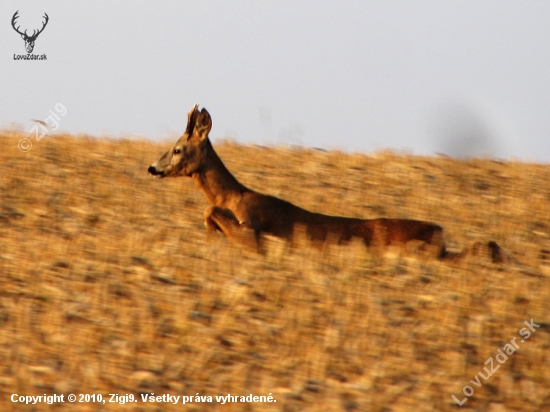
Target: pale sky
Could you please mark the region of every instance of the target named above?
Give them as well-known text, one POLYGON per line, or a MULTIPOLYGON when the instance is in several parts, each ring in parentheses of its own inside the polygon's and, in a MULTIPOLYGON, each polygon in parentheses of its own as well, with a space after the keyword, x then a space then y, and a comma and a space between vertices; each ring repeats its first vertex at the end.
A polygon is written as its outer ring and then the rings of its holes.
POLYGON ((140 136, 162 141, 184 131, 187 113, 196 102, 207 108, 213 118, 212 141, 229 137, 241 142, 265 145, 289 144, 367 153, 389 148, 421 154, 486 155, 550 162, 550 1, 322 1, 89 1, 1 1, 0 6, 0 128, 16 123, 30 131, 32 119, 45 120, 59 103, 66 107, 66 114, 60 117, 58 130, 95 135, 140 136), (27 55, 23 39, 12 29, 11 18, 19 10, 18 26, 30 34, 42 26, 44 11, 49 15, 49 22, 36 41, 33 54, 48 56, 46 61, 14 60, 14 55, 27 55))

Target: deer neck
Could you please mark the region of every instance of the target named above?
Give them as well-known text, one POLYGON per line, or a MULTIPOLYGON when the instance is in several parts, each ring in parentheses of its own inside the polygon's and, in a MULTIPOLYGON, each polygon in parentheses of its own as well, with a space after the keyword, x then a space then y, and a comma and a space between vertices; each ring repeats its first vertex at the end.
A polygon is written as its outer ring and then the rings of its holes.
POLYGON ((199 171, 192 174, 193 179, 197 185, 205 194, 212 205, 218 206, 223 208, 227 207, 231 204, 245 192, 251 191, 240 183, 229 171, 225 166, 211 145, 210 141, 207 141, 206 159, 199 171))

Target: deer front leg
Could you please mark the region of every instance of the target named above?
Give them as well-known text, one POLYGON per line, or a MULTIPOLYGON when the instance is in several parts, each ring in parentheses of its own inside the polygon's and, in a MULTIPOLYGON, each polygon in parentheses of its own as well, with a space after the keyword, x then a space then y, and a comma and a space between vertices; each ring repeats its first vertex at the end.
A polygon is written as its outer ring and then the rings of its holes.
POLYGON ((245 249, 257 251, 259 250, 259 233, 253 229, 248 227, 245 223, 238 220, 231 210, 222 208, 215 206, 211 206, 206 209, 204 215, 207 234, 210 235, 218 230, 233 242, 245 248, 245 249))

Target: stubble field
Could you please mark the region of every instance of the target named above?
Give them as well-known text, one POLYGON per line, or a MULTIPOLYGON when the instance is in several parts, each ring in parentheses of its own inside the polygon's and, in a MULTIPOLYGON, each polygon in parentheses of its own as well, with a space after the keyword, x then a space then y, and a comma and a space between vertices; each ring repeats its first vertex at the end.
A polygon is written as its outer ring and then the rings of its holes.
POLYGON ((291 250, 283 243, 269 239, 265 256, 243 252, 222 238, 207 242, 202 219, 208 201, 189 178, 156 180, 147 174, 147 167, 169 148, 176 136, 161 144, 137 139, 96 139, 85 136, 47 136, 23 154, 16 144, 26 133, 6 129, 0 135, 0 410, 51 411, 397 411, 550 411, 550 165, 488 160, 461 160, 390 153, 366 155, 282 147, 268 148, 213 141, 214 147, 231 172, 248 187, 283 198, 312 211, 363 218, 388 217, 429 220, 444 226, 448 245, 459 251, 478 241, 496 240, 511 257, 511 263, 493 264, 483 254, 445 263, 410 251, 391 249, 381 255, 356 243, 346 247, 330 246, 321 251, 305 247, 291 250), (11 402, 11 396, 55 394, 102 394, 107 403, 67 403, 26 405, 11 402), (217 403, 216 396, 272 396, 276 403, 217 403), (142 395, 180 395, 179 404, 142 402, 142 395), (496 357, 513 338, 518 348, 500 364, 496 357), (131 395, 139 402, 109 404, 110 394, 131 395), (539 325, 528 337, 519 334, 530 320, 539 325), (192 397, 193 401, 182 405, 182 396, 192 397))

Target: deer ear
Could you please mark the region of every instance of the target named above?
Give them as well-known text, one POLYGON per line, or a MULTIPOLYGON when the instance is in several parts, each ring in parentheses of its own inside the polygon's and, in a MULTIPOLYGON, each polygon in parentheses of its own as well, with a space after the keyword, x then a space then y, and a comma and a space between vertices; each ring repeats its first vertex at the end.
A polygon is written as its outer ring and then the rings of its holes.
POLYGON ((188 122, 186 128, 186 133, 190 138, 192 134, 195 122, 196 116, 198 112, 198 104, 195 104, 193 108, 189 111, 187 115, 188 117, 188 122))
POLYGON ((212 121, 210 116, 207 110, 203 108, 200 112, 197 110, 194 122, 194 126, 192 136, 195 139, 201 141, 207 138, 212 126, 212 121))

